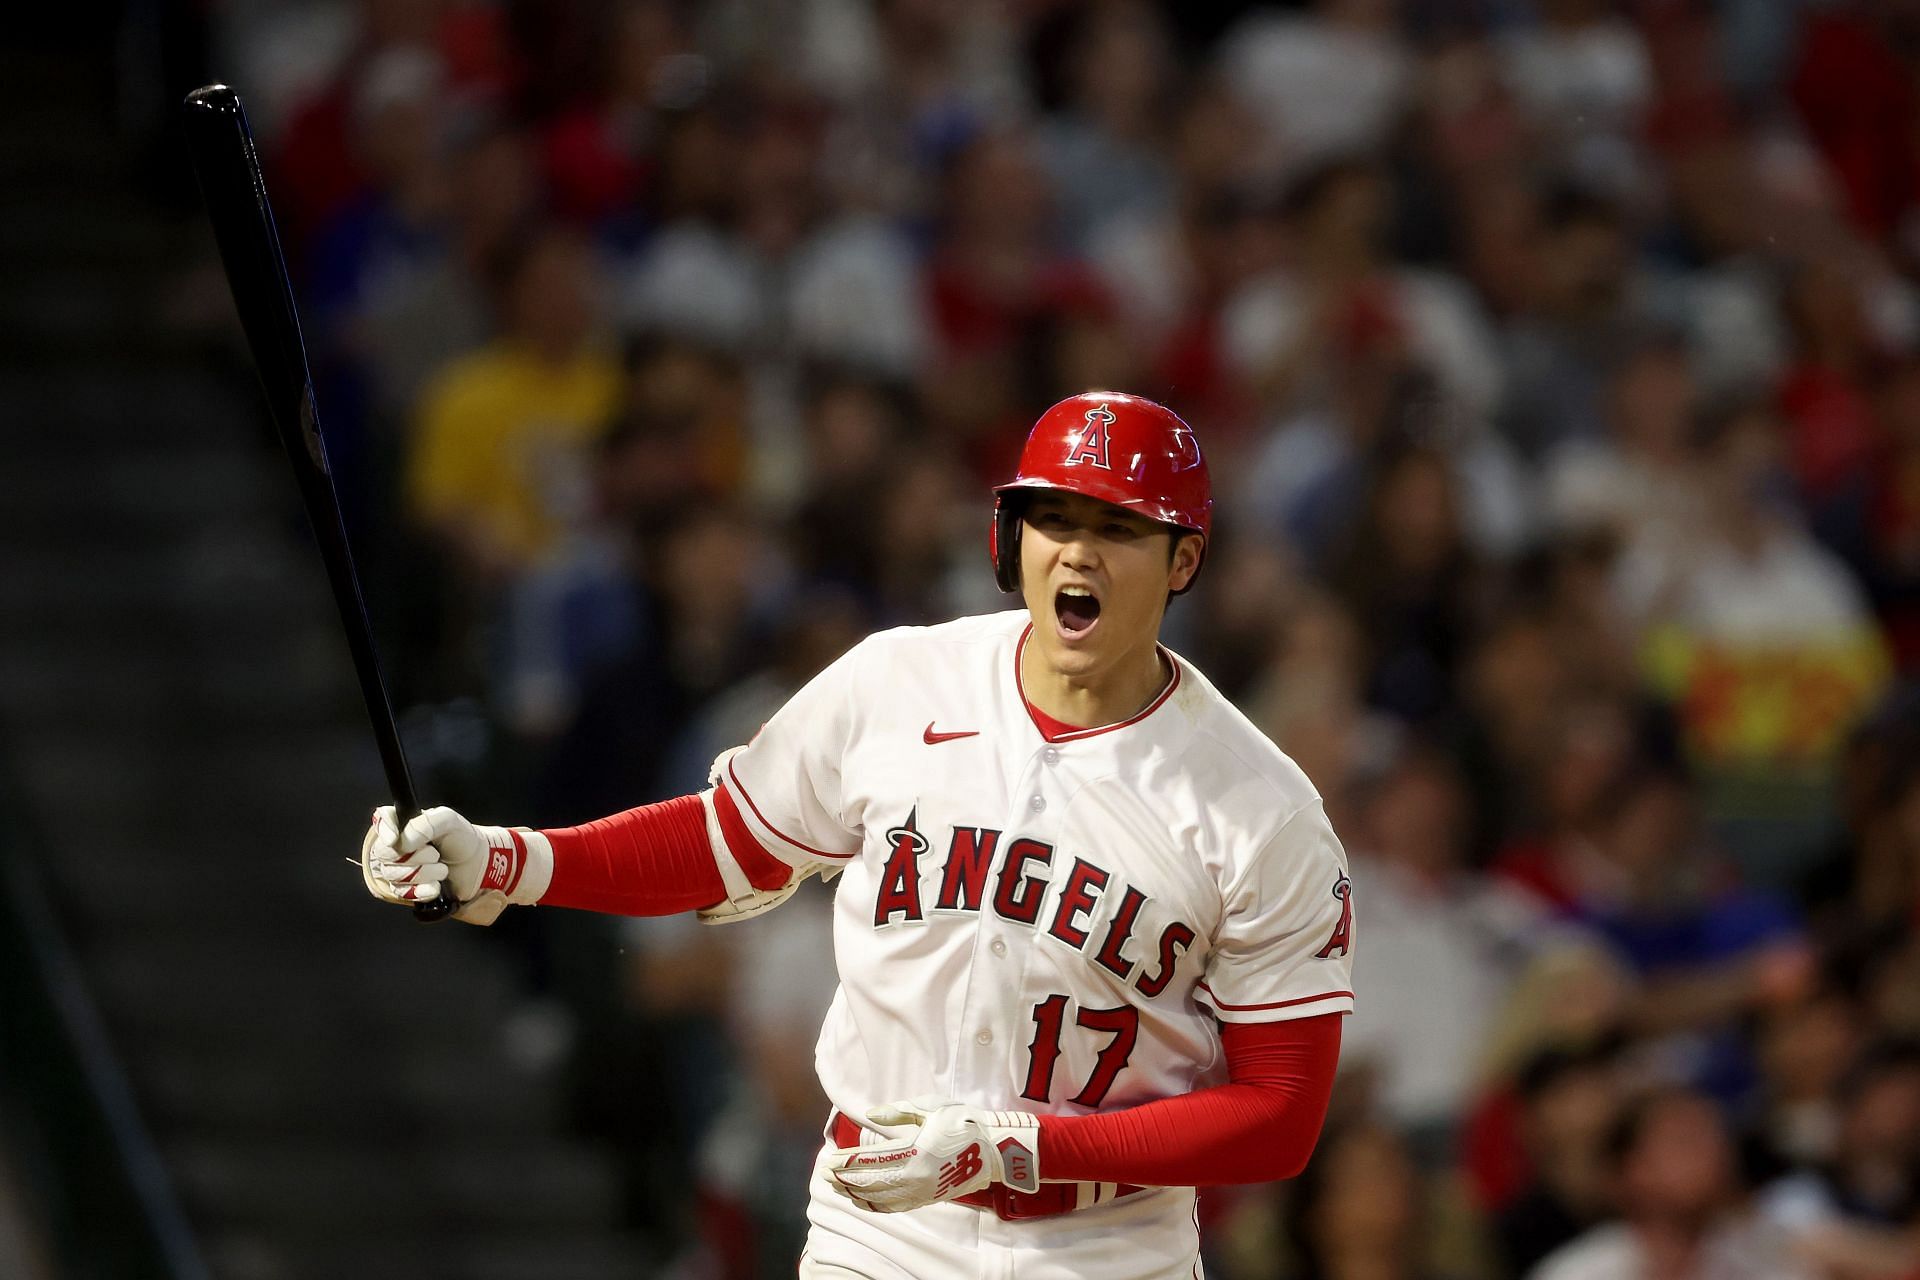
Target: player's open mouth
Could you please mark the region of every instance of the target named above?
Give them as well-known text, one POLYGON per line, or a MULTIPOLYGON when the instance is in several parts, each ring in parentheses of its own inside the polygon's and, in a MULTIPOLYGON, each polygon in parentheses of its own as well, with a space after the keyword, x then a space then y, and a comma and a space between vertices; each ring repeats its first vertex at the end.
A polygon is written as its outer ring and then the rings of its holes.
POLYGON ((1057 622, 1061 633, 1070 638, 1083 636, 1093 628, 1100 616, 1101 602, 1085 587, 1064 587, 1057 592, 1054 600, 1057 622))

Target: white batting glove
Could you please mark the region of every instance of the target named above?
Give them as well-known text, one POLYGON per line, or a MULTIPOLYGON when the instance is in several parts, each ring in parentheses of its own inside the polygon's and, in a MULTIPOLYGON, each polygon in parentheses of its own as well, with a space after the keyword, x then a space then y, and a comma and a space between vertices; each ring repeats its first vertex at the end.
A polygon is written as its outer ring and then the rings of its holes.
POLYGON ((819 1163, 820 1173, 832 1188, 868 1211, 887 1213, 907 1211, 968 1195, 1000 1182, 1017 1191, 1032 1192, 1038 1189, 1038 1116, 1022 1111, 994 1111, 936 1098, 925 1098, 878 1107, 866 1115, 873 1127, 898 1135, 881 1144, 826 1150, 819 1163))
POLYGON ((382 901, 405 905, 435 899, 446 884, 460 904, 453 917, 475 924, 490 925, 507 905, 536 903, 550 884, 552 865, 551 845, 536 831, 477 826, 449 807, 425 810, 397 831, 395 807, 387 805, 375 809, 361 852, 363 879, 370 893, 382 901))

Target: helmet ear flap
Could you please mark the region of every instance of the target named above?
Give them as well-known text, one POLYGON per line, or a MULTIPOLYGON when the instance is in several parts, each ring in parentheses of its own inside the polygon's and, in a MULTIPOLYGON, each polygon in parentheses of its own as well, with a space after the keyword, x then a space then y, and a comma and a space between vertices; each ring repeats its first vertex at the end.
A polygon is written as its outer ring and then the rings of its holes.
POLYGON ((994 562, 996 582, 1002 592, 1018 593, 1020 589, 1019 572, 1019 540, 1022 504, 1011 494, 1000 496, 996 501, 990 547, 994 562))

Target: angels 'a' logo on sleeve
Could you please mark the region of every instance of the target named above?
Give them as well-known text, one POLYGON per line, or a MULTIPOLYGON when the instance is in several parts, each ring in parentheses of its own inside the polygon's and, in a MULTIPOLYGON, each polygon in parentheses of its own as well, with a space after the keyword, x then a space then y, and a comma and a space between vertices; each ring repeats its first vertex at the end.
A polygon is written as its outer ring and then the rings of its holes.
POLYGON ((1352 922, 1351 883, 1347 875, 1341 874, 1330 891, 1341 904, 1339 919, 1331 934, 1320 950, 1315 953, 1317 958, 1329 958, 1337 952, 1343 956, 1350 955, 1352 922))

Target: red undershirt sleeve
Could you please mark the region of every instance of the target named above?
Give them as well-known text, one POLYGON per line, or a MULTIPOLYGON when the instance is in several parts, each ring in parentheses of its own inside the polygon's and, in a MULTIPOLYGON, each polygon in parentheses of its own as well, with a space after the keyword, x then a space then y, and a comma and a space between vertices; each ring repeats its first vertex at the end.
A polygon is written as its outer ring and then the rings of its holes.
POLYGON ((1127 1109, 1083 1116, 1040 1117, 1040 1167, 1047 1180, 1131 1183, 1146 1186, 1198 1186, 1262 1182, 1298 1176, 1320 1136, 1338 1060, 1342 1014, 1327 1014, 1298 1020, 1221 1025, 1230 1083, 1127 1109))
MULTIPOLYGON (((544 830, 554 854, 552 878, 539 903, 624 915, 656 916, 706 908, 721 902, 728 894, 710 842, 704 804, 699 796, 687 796, 630 810, 577 827, 544 830)), ((757 889, 776 889, 788 883, 794 870, 765 852, 749 834, 724 789, 715 793, 715 805, 728 850, 757 889)))

